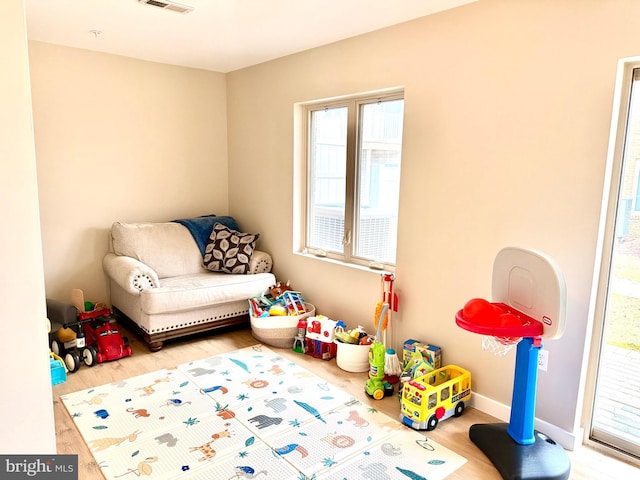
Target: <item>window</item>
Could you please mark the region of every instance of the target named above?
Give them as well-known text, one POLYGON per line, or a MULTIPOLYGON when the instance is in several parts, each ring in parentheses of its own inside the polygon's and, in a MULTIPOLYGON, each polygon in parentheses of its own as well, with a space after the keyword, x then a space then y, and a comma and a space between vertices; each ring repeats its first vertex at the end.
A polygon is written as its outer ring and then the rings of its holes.
POLYGON ((616 455, 624 455, 627 460, 640 458, 640 430, 634 426, 633 414, 640 403, 640 392, 637 387, 637 375, 628 363, 640 349, 640 324, 637 314, 640 302, 629 286, 636 284, 640 274, 640 258, 637 247, 640 243, 640 69, 640 58, 620 59, 615 91, 609 151, 605 177, 609 183, 605 188, 599 236, 598 255, 600 263, 595 270, 597 285, 593 310, 593 340, 590 358, 588 388, 586 393, 587 443, 605 448, 616 455))
POLYGON ((446 387, 441 390, 441 396, 440 400, 443 401, 447 400, 449 397, 450 392, 449 387, 446 387))
POLYGON ((396 259, 397 229, 404 104, 403 92, 396 91, 378 95, 361 96, 304 105, 304 128, 306 141, 305 158, 305 190, 303 196, 306 207, 299 212, 302 231, 300 248, 308 253, 356 264, 379 268, 394 266, 396 259))

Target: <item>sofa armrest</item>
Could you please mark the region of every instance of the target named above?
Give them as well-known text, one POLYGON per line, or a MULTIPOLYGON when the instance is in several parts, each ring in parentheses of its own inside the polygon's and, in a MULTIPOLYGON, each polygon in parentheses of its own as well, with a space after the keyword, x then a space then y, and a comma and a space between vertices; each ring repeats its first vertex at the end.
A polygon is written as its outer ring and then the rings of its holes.
POLYGON ((157 273, 151 268, 145 264, 131 257, 117 255, 111 252, 106 254, 103 260, 103 268, 108 276, 127 292, 133 295, 138 295, 142 290, 160 287, 160 282, 157 273))
POLYGON ((263 273, 267 273, 271 272, 272 266, 272 258, 268 253, 256 250, 254 250, 250 263, 250 267, 249 274, 263 273))

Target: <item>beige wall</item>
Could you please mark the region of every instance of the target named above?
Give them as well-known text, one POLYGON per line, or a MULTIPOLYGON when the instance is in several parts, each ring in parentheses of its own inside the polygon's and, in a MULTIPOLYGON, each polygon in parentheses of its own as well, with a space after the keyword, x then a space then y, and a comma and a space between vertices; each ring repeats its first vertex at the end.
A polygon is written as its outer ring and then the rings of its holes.
POLYGON ((226 214, 228 209, 228 187, 226 129, 226 80, 223 74, 150 62, 31 41, 29 45, 44 258, 46 294, 51 298, 68 301, 71 288, 82 288, 88 301, 109 301, 101 261, 108 248, 108 231, 113 221, 168 221, 172 219, 211 213, 226 214))
POLYGON ((0 237, 2 241, 0 252, 0 315, 5 331, 3 345, 0 351, 0 378, 2 382, 2 394, 0 398, 0 423, 2 430, 0 437, 0 453, 5 454, 56 454, 50 370, 49 370, 41 237, 39 221, 37 184, 27 45, 23 0, 0 1, 0 63, 2 70, 0 77, 0 206, 4 223, 0 237))
POLYGON ((472 370, 478 399, 488 408, 510 405, 515 354, 497 358, 481 349, 481 338, 455 326, 454 315, 470 297, 490 297, 492 262, 502 247, 512 245, 541 249, 556 259, 564 272, 568 288, 568 326, 563 339, 548 342, 549 371, 540 373, 537 415, 545 425, 556 426, 562 442, 570 445, 578 435, 585 340, 589 334, 588 313, 617 59, 640 53, 640 37, 635 19, 640 18, 640 3, 632 0, 598 1, 483 0, 458 9, 228 74, 230 185, 230 210, 263 234, 265 248, 273 254, 277 276, 292 283, 323 313, 351 324, 371 325, 380 276, 292 254, 293 109, 296 102, 402 85, 405 89, 405 123, 397 275, 401 312, 395 316, 395 346, 411 337, 441 345, 446 363, 457 363, 472 370), (246 171, 260 172, 253 180, 246 177, 246 171))

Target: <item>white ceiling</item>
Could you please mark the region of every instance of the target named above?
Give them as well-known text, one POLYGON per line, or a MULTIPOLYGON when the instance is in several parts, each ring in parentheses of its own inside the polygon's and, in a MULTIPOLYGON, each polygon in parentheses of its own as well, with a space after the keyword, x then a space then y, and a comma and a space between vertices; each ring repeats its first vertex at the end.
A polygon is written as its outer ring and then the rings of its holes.
POLYGON ((32 40, 104 52, 158 62, 205 69, 224 73, 351 37, 469 3, 477 0, 181 0, 179 2, 196 8, 193 12, 182 14, 139 3, 139 0, 25 0, 28 38, 32 40), (101 31, 97 36, 92 30, 101 31))

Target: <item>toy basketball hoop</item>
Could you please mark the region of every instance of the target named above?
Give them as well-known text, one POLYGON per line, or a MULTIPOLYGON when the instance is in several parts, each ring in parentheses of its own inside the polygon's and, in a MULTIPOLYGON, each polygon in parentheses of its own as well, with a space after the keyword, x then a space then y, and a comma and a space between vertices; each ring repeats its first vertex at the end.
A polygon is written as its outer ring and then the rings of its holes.
POLYGON ((562 272, 552 258, 540 252, 508 246, 499 252, 494 262, 492 281, 492 292, 493 302, 478 298, 470 300, 456 315, 456 324, 467 331, 483 335, 483 349, 492 351, 496 355, 503 355, 516 345, 516 363, 511 411, 509 424, 472 425, 469 434, 471 439, 493 463, 504 479, 566 480, 569 476, 570 462, 564 449, 550 438, 534 429, 538 358, 544 339, 558 339, 564 333, 566 317, 566 288, 562 272))
POLYGON ((496 356, 503 356, 507 354, 523 337, 499 337, 486 335, 482 335, 482 350, 489 351, 496 356))
POLYGON ((541 336, 547 338, 559 338, 563 334, 565 326, 566 290, 562 273, 553 260, 541 253, 517 248, 504 248, 497 256, 494 263, 492 283, 492 298, 503 303, 499 304, 504 311, 515 315, 521 322, 522 326, 533 326, 534 330, 540 328, 538 324, 542 325, 543 332, 529 331, 520 336, 482 335, 482 347, 497 356, 502 356, 509 352, 525 336, 541 336))

